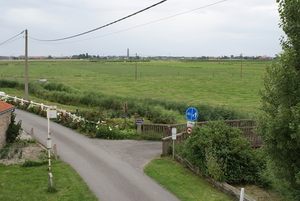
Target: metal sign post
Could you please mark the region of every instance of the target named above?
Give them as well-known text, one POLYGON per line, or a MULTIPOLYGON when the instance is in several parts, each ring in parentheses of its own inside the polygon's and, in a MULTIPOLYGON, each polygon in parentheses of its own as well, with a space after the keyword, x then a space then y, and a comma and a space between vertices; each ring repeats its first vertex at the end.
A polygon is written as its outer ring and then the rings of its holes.
POLYGON ((50 172, 51 168, 51 140, 50 123, 50 118, 57 118, 57 107, 55 106, 49 106, 47 112, 48 128, 47 146, 48 154, 48 169, 50 172))

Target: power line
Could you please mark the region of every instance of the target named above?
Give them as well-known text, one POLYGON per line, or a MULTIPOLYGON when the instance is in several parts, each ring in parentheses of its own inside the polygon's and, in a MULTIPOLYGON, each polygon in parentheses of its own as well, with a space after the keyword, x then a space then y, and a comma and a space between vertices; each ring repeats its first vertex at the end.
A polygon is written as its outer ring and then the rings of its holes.
POLYGON ((143 9, 136 12, 125 17, 121 18, 117 20, 102 26, 85 32, 75 35, 63 38, 58 39, 46 40, 38 39, 30 37, 32 39, 39 41, 47 41, 49 42, 54 41, 58 41, 65 40, 73 38, 90 33, 95 31, 106 27, 114 24, 124 20, 140 13, 145 11, 158 5, 163 3, 168 0, 165 0, 161 1, 157 3, 143 9))
POLYGON ((11 38, 1 43, 0 44, 1 45, 3 45, 14 41, 18 39, 12 40, 15 38, 24 33, 24 31, 22 31, 22 32, 11 38))
MULTIPOLYGON (((223 0, 218 2, 217 2, 203 6, 190 10, 180 13, 163 18, 153 21, 143 24, 139 25, 129 28, 115 32, 111 33, 105 35, 92 38, 89 38, 91 39, 98 38, 98 37, 102 37, 118 33, 133 29, 148 25, 154 23, 168 19, 182 15, 202 9, 216 5, 224 2, 228 0, 223 0)), ((85 40, 89 40, 89 39, 85 39, 85 40)))
MULTIPOLYGON (((168 19, 182 15, 202 9, 216 5, 224 2, 228 0, 223 0, 221 1, 220 1, 203 6, 190 10, 180 13, 163 18, 146 23, 132 27, 118 31, 106 34, 101 36, 97 36, 92 38, 90 38, 74 41, 68 42, 64 42, 64 44, 66 43, 70 43, 83 41, 90 40, 97 38, 104 37, 115 34, 119 33, 133 29, 145 26, 151 24, 168 19)), ((39 41, 50 42, 50 41, 39 40, 39 41)), ((30 38, 36 40, 35 38, 29 37, 30 38)))

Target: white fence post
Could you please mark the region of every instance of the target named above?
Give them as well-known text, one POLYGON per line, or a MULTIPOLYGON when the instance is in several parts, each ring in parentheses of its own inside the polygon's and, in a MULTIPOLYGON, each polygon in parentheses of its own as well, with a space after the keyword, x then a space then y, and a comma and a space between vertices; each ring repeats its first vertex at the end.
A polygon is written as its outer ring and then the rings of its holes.
POLYGON ((240 196, 240 200, 238 201, 244 201, 244 188, 241 188, 240 196))

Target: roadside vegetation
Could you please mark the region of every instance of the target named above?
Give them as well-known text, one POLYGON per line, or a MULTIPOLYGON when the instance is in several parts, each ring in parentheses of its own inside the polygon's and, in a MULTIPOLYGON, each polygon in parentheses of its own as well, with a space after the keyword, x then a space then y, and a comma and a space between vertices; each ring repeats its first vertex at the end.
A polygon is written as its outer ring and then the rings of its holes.
POLYGON ((214 201, 234 201, 235 199, 228 195, 221 192, 217 189, 213 187, 211 183, 203 178, 197 176, 192 172, 179 163, 172 160, 172 159, 164 157, 152 160, 146 167, 144 171, 147 175, 151 177, 175 195, 182 201, 193 201, 197 200, 214 201))
MULTIPOLYGON (((144 171, 146 174, 154 179, 175 195, 182 201, 193 201, 197 200, 214 201, 232 201, 237 199, 221 192, 211 183, 203 177, 195 175, 192 171, 177 161, 173 160, 169 157, 163 157, 152 160, 146 167, 144 171)), ((251 197, 256 200, 265 201, 287 201, 288 199, 271 190, 265 190, 253 185, 248 185, 244 184, 236 187, 238 189, 245 188, 245 193, 251 197)))

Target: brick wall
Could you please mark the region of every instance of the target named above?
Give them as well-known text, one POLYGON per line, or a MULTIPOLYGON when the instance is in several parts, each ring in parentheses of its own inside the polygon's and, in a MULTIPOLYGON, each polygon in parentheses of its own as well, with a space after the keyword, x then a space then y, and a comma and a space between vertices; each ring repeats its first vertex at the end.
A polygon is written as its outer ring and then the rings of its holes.
POLYGON ((5 145, 6 141, 6 131, 10 123, 11 119, 11 115, 12 111, 10 111, 3 114, 0 114, 0 148, 1 148, 5 145))

